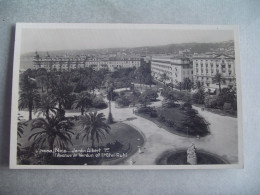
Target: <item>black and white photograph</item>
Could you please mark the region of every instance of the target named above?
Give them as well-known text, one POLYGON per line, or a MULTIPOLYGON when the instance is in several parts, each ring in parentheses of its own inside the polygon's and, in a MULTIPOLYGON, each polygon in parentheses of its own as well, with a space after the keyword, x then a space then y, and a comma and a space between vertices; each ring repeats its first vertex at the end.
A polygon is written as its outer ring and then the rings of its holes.
POLYGON ((21 169, 205 169, 228 168, 243 168, 243 146, 241 84, 239 52, 239 35, 237 26, 197 25, 114 24, 34 23, 16 23, 13 71, 10 158, 10 168, 21 169))

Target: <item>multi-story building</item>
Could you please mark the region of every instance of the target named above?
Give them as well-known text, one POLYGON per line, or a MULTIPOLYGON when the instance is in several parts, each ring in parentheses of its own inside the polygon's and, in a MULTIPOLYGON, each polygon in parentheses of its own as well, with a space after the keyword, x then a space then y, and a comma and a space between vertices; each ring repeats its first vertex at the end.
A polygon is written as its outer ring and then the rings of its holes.
POLYGON ((184 81, 185 78, 190 78, 188 79, 192 80, 193 71, 191 62, 188 58, 182 57, 174 57, 174 58, 166 56, 162 56, 158 57, 153 57, 151 63, 151 69, 152 75, 155 79, 161 81, 166 79, 161 77, 166 77, 167 78, 166 83, 171 83, 175 85, 184 81))
POLYGON ((110 71, 114 71, 118 69, 125 68, 129 68, 136 67, 136 68, 140 67, 140 62, 141 64, 140 58, 127 58, 121 59, 113 58, 109 58, 107 59, 96 59, 86 60, 85 65, 85 67, 90 67, 94 69, 94 70, 107 69, 110 71))
POLYGON ((110 71, 114 71, 118 69, 125 68, 136 67, 137 69, 140 65, 140 58, 127 58, 123 59, 111 58, 104 59, 94 58, 89 58, 86 56, 67 57, 61 56, 50 57, 49 53, 44 57, 40 57, 38 53, 36 52, 34 57, 33 60, 33 68, 36 69, 40 68, 44 68, 48 71, 69 71, 73 69, 85 68, 88 67, 94 69, 94 70, 107 69, 110 71))
POLYGON ((203 84, 208 88, 218 88, 218 85, 214 82, 214 78, 217 73, 220 73, 222 78, 222 85, 226 86, 231 85, 232 85, 236 77, 235 70, 235 58, 224 54, 221 54, 217 55, 209 55, 199 56, 193 57, 193 78, 194 82, 199 81, 203 84))

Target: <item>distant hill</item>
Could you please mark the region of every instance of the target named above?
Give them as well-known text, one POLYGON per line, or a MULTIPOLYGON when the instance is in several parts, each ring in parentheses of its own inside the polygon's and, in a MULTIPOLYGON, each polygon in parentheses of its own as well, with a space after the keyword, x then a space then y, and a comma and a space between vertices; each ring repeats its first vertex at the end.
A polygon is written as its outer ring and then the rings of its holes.
MULTIPOLYGON (((52 51, 48 51, 50 55, 51 56, 55 56, 66 55, 70 56, 83 55, 89 55, 110 54, 116 54, 117 52, 121 52, 137 54, 143 55, 150 54, 173 54, 177 53, 182 50, 189 50, 189 53, 193 54, 194 53, 198 53, 198 54, 212 51, 212 52, 220 50, 230 50, 234 49, 234 42, 235 41, 232 40, 228 41, 213 43, 189 43, 175 44, 171 44, 159 46, 148 46, 132 48, 114 48, 98 49, 76 50, 66 50, 52 51)), ((21 55, 21 69, 25 69, 32 68, 32 61, 34 54, 33 52, 29 53, 28 53, 21 55)), ((46 56, 46 51, 41 51, 37 53, 41 56, 46 56)))

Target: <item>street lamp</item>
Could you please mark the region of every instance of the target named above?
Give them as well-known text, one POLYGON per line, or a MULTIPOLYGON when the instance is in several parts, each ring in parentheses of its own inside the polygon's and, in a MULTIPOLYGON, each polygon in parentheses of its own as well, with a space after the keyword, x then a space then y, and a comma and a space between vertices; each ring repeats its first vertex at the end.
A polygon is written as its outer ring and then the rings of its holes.
POLYGON ((137 145, 139 154, 141 154, 142 153, 140 143, 140 138, 137 138, 138 146, 137 145))

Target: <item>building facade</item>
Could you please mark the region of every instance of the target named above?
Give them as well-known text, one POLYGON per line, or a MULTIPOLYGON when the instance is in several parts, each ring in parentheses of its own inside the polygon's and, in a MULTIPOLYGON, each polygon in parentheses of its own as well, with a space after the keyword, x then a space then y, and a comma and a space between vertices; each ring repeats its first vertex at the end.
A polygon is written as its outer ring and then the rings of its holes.
POLYGON ((199 81, 203 84, 208 88, 218 88, 218 85, 214 82, 214 78, 218 72, 219 73, 221 74, 222 79, 221 83, 225 86, 232 85, 236 77, 235 70, 235 58, 224 54, 218 54, 220 55, 205 56, 207 55, 193 57, 193 78, 194 82, 199 81))
POLYGON ((121 59, 111 58, 103 59, 93 58, 89 58, 86 56, 67 57, 59 56, 52 57, 48 54, 44 57, 40 57, 38 53, 36 52, 34 57, 33 58, 33 68, 35 69, 44 68, 48 71, 69 71, 73 69, 86 68, 91 68, 96 71, 103 69, 106 69, 110 71, 114 71, 123 68, 140 67, 140 58, 129 58, 121 59))
POLYGON ((165 80, 165 78, 161 78, 166 76, 166 83, 171 83, 175 85, 184 81, 188 77, 191 81, 193 77, 193 73, 192 62, 187 58, 183 58, 179 57, 177 58, 157 57, 153 57, 151 63, 151 69, 152 75, 155 79, 160 81, 165 80))

